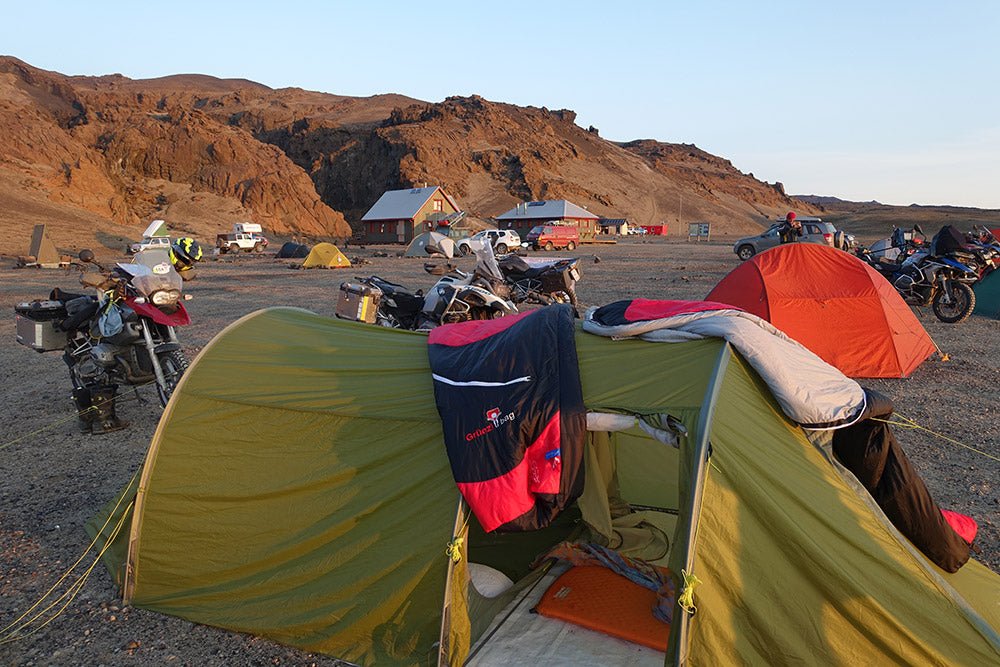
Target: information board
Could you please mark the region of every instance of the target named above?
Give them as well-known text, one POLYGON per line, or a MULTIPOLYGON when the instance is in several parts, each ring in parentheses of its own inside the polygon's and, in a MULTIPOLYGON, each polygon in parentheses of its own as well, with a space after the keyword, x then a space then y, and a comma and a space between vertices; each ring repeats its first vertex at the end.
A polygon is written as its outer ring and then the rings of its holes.
POLYGON ((689 241, 692 239, 696 241, 706 240, 706 241, 710 240, 710 223, 689 223, 689 241))

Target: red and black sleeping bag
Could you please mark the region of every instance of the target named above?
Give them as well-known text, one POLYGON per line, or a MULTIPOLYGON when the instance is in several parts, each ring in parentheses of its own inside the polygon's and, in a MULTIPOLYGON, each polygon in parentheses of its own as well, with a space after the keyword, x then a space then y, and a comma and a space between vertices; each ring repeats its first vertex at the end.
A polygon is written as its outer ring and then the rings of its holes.
POLYGON ((558 305, 496 320, 467 322, 438 327, 429 336, 429 357, 434 379, 435 400, 441 417, 448 456, 457 486, 485 531, 509 532, 533 530, 547 526, 559 512, 578 498, 584 488, 582 460, 586 423, 575 345, 573 311, 568 305, 558 305))

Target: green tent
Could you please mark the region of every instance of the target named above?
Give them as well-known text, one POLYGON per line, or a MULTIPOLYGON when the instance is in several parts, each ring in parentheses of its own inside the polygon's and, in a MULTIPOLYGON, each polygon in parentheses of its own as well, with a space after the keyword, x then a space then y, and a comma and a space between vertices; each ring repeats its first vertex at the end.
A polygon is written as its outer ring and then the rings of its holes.
POLYGON ((694 616, 676 610, 666 657, 667 664, 893 664, 986 665, 1000 662, 1000 577, 973 560, 955 574, 941 572, 903 539, 828 452, 785 419, 766 387, 739 355, 720 339, 670 344, 604 338, 578 332, 576 339, 585 403, 593 411, 679 418, 689 431, 675 450, 637 429, 588 433, 586 498, 545 531, 487 536, 463 513, 444 450, 423 335, 321 317, 298 309, 270 309, 249 315, 225 329, 204 349, 180 383, 155 433, 141 476, 88 525, 93 534, 114 535, 104 559, 132 605, 244 632, 364 664, 459 664, 539 575, 529 564, 550 546, 588 528, 601 532, 611 495, 671 518, 669 569, 697 576, 694 616), (468 580, 469 563, 488 565, 517 583, 496 597, 486 598, 468 580), (454 563, 445 548, 456 537, 464 537, 454 563))
POLYGON ((1000 319, 1000 271, 994 271, 974 285, 976 300, 974 314, 1000 319))

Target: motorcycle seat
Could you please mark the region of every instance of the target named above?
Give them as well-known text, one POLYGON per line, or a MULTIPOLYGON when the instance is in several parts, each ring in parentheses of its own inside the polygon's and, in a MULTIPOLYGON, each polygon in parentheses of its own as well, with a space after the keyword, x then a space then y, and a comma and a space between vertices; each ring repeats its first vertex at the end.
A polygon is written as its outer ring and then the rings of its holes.
POLYGON ((516 255, 511 255, 499 261, 499 265, 502 271, 510 278, 516 280, 528 278, 535 278, 549 270, 551 266, 535 267, 531 266, 522 258, 516 255))
POLYGON ((95 298, 90 295, 87 295, 76 293, 67 292, 57 287, 50 292, 49 300, 62 302, 64 305, 68 302, 82 297, 95 298))

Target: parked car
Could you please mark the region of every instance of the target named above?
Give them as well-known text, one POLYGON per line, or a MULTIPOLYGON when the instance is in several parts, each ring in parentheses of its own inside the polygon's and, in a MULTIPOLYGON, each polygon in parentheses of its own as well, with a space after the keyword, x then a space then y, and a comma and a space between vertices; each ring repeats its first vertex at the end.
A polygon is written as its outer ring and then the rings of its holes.
POLYGON ((504 254, 521 245, 521 239, 515 230, 488 229, 479 232, 468 238, 460 240, 457 245, 461 254, 466 255, 488 243, 492 246, 496 254, 504 254))
POLYGON ((126 254, 133 255, 141 251, 153 249, 169 250, 171 243, 170 237, 162 236, 156 236, 152 237, 144 237, 142 241, 130 244, 126 249, 126 254))
MULTIPOLYGON (((778 229, 782 223, 774 223, 767 231, 759 235, 742 238, 734 244, 734 251, 741 260, 748 260, 756 254, 781 244, 778 229)), ((837 232, 835 226, 818 218, 801 217, 797 219, 802 223, 802 236, 798 238, 796 242, 816 243, 835 246, 835 236, 837 232)))
POLYGON ((530 230, 523 245, 537 250, 542 249, 547 251, 564 248, 570 251, 574 250, 580 243, 579 230, 576 226, 556 225, 539 225, 530 230))
POLYGON ((216 245, 220 253, 235 252, 243 251, 248 253, 253 252, 262 253, 269 243, 268 239, 262 235, 261 225, 254 223, 235 223, 232 233, 217 235, 216 245))

